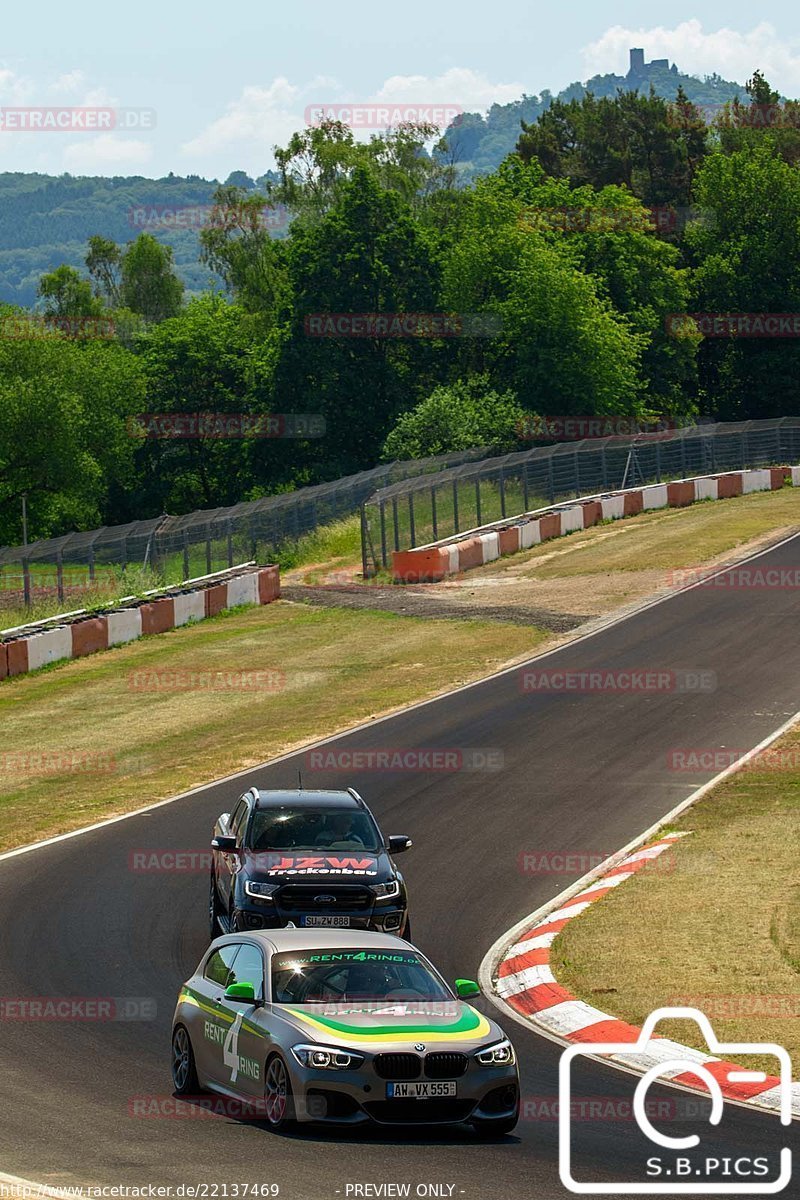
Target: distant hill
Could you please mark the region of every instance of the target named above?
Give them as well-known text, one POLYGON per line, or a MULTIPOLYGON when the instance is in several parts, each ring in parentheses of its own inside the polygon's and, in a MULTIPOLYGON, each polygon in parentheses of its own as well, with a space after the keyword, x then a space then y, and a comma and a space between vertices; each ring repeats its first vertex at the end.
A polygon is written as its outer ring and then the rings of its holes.
MULTIPOLYGON (((82 269, 89 236, 97 233, 124 245, 144 229, 173 247, 176 266, 190 294, 221 282, 199 260, 199 229, 208 218, 213 194, 220 181, 171 175, 157 180, 140 177, 81 177, 18 173, 0 173, 0 301, 32 307, 36 300, 36 289, 40 276, 63 262, 82 269)), ((492 106, 487 114, 466 113, 445 134, 463 181, 494 170, 516 146, 522 121, 532 123, 555 98, 547 90, 538 95, 525 95, 510 104, 492 106)), ((700 105, 722 103, 745 94, 743 86, 714 75, 703 80, 681 73, 665 59, 645 63, 642 50, 632 50, 628 74, 595 76, 584 83, 573 83, 558 94, 562 100, 581 99, 589 90, 597 96, 613 96, 620 89, 647 91, 652 84, 658 94, 672 100, 680 83, 691 100, 700 105)), ((279 176, 271 172, 254 181, 239 170, 224 181, 253 188, 279 176)), ((289 218, 284 211, 268 222, 276 236, 284 236, 289 218)))
MULTIPOLYGON (((170 175, 165 178, 52 176, 30 173, 0 173, 0 301, 29 306, 34 305, 39 276, 64 262, 83 269, 89 235, 100 234, 124 245, 145 230, 172 246, 178 270, 189 292, 201 292, 215 279, 212 272, 198 261, 200 227, 207 222, 218 181, 170 175)), ((240 183, 252 188, 275 175, 250 180, 241 172, 236 172, 225 182, 240 183)), ((286 217, 276 214, 274 231, 278 237, 285 231, 286 217)))
POLYGON ((701 79, 681 72, 665 58, 645 63, 642 49, 630 49, 630 68, 626 75, 607 74, 595 76, 583 83, 573 83, 554 96, 547 89, 539 95, 525 95, 519 100, 503 105, 493 105, 485 115, 478 113, 462 114, 445 133, 451 159, 458 165, 460 175, 465 180, 478 175, 492 172, 515 147, 520 133, 521 122, 532 123, 547 109, 555 97, 564 101, 581 100, 589 91, 597 97, 612 97, 620 90, 636 90, 647 93, 652 85, 656 93, 665 99, 673 100, 681 83, 690 100, 697 105, 722 104, 737 97, 746 98, 744 86, 724 79, 716 74, 701 79))

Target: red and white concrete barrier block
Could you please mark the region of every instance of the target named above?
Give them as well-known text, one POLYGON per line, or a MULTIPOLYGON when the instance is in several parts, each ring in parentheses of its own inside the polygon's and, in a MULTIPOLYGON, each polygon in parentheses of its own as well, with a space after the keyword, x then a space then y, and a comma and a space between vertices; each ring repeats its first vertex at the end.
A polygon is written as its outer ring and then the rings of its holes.
POLYGON ((191 581, 179 591, 174 590, 152 595, 150 599, 112 608, 104 614, 70 614, 69 619, 59 619, 5 632, 8 640, 0 640, 0 680, 32 671, 52 663, 82 656, 135 640, 142 636, 159 634, 240 605, 264 605, 280 597, 279 570, 275 565, 201 580, 191 581))
POLYGON ((695 477, 584 498, 511 518, 415 549, 393 552, 393 580, 407 583, 436 582, 556 537, 590 527, 604 520, 614 520, 661 508, 687 506, 701 500, 724 499, 753 492, 781 488, 788 477, 793 486, 800 486, 800 467, 778 467, 695 477))

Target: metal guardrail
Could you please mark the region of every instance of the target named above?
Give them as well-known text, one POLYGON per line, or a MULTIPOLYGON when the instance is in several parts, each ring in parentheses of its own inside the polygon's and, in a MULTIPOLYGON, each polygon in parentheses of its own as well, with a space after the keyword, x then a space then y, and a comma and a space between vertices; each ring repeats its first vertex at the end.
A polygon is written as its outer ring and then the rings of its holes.
POLYGON ((476 448, 420 460, 388 463, 342 479, 213 510, 199 510, 180 516, 165 515, 118 526, 100 528, 17 546, 0 548, 0 588, 18 590, 20 601, 29 606, 36 590, 56 595, 60 601, 85 589, 104 574, 133 565, 148 567, 167 583, 227 568, 242 560, 266 563, 281 545, 294 541, 322 525, 356 513, 374 489, 419 474, 433 472, 486 455, 486 449, 476 448))
POLYGON ((460 465, 420 478, 410 478, 379 488, 366 500, 362 509, 363 558, 368 573, 391 566, 391 551, 415 548, 487 524, 581 495, 607 492, 643 483, 800 461, 800 418, 786 417, 769 420, 700 425, 652 434, 598 438, 535 447, 529 450, 460 465))

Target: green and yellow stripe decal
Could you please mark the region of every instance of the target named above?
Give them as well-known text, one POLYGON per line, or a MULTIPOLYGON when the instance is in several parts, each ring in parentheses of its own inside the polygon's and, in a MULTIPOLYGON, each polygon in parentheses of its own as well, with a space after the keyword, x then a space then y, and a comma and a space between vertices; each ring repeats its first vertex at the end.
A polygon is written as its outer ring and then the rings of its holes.
MULTIPOLYGON (((197 1008, 211 1016, 232 1026, 237 1014, 220 1005, 211 1002, 189 988, 184 987, 179 994, 179 1002, 184 1003, 197 1008)), ((241 1028, 249 1033, 266 1040, 270 1038, 269 1033, 245 1018, 242 1022, 241 1028)))
POLYGON ((460 1016, 454 1021, 444 1024, 427 1024, 423 1023, 383 1025, 369 1028, 362 1025, 353 1025, 330 1018, 313 1016, 299 1008, 287 1006, 287 1011, 297 1019, 321 1032, 327 1037, 351 1043, 380 1042, 414 1042, 423 1040, 427 1043, 440 1043, 481 1039, 489 1033, 490 1025, 487 1019, 469 1005, 462 1004, 460 1016))

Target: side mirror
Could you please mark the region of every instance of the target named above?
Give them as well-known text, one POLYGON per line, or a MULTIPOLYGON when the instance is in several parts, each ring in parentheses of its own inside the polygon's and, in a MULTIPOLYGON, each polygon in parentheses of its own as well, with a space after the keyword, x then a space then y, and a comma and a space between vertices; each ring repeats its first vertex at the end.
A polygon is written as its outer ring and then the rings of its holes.
POLYGON ((388 851, 390 855, 395 855, 403 852, 409 849, 413 844, 412 839, 406 835, 393 835, 388 838, 388 851))
POLYGON ((226 853, 234 853, 237 849, 237 840, 234 836, 218 835, 213 838, 211 844, 213 849, 226 853))
POLYGON ((467 998, 476 996, 480 994, 480 989, 478 983, 472 980, 460 979, 455 980, 455 988, 457 996, 461 998, 467 998))
POLYGON ((250 982, 232 983, 225 991, 224 998, 227 999, 245 1001, 254 1004, 256 1001, 254 985, 250 982))

